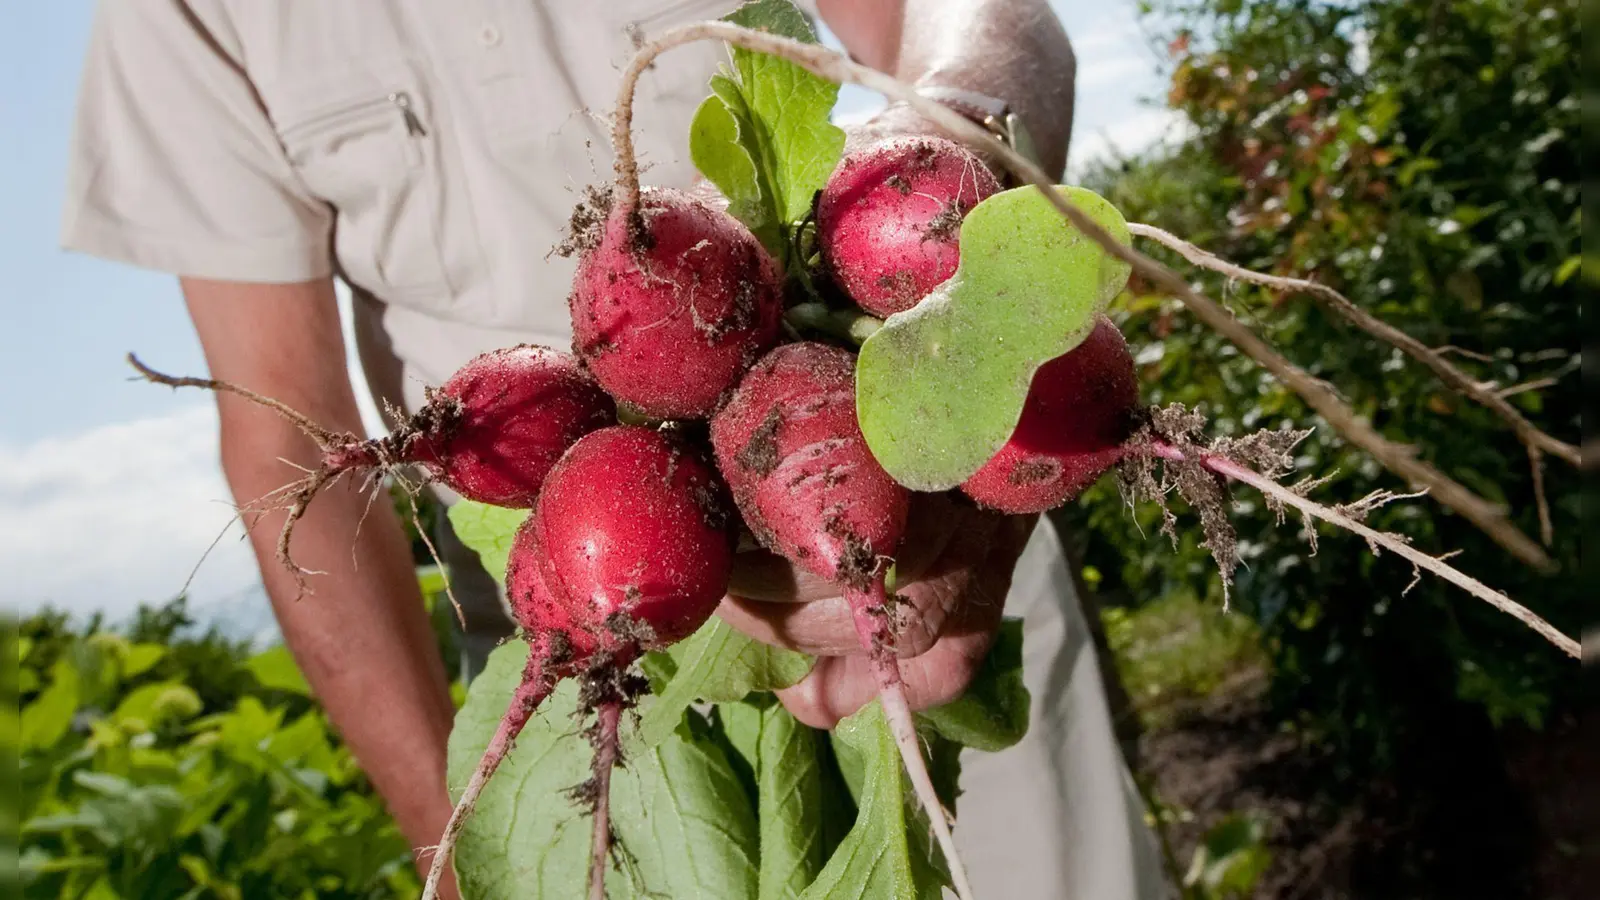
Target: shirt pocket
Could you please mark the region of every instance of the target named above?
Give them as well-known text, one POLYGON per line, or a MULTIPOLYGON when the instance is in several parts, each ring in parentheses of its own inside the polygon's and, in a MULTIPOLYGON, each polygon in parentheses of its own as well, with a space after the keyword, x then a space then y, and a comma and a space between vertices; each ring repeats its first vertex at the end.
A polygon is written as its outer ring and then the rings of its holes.
POLYGON ((431 311, 447 310, 454 296, 441 243, 444 179, 437 123, 429 89, 407 65, 391 64, 338 73, 323 73, 299 86, 280 86, 272 105, 273 120, 290 163, 306 187, 335 211, 334 251, 342 276, 381 300, 431 311))

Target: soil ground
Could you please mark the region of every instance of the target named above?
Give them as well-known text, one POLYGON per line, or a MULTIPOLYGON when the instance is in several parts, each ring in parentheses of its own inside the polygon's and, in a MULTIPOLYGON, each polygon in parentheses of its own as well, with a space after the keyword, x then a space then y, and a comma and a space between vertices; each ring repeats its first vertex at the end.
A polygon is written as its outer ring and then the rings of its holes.
POLYGON ((1298 735, 1272 725, 1262 700, 1266 676, 1258 670, 1239 673, 1184 710, 1166 712, 1163 723, 1138 737, 1138 770, 1167 812, 1165 829, 1175 869, 1184 872, 1207 831, 1232 814, 1257 818, 1270 859, 1251 896, 1279 900, 1331 900, 1335 898, 1535 898, 1539 900, 1579 900, 1600 897, 1600 717, 1562 716, 1544 733, 1505 734, 1500 755, 1505 761, 1505 812, 1451 816, 1452 798, 1431 798, 1394 783, 1374 782, 1364 787, 1340 789, 1329 764, 1298 735))

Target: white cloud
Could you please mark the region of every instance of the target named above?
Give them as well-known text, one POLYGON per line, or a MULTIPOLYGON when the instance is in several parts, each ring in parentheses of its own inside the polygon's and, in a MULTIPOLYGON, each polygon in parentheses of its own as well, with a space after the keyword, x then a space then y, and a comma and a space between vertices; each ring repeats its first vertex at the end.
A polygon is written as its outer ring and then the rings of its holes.
POLYGON ((1159 143, 1180 140, 1187 126, 1181 114, 1169 109, 1147 109, 1127 116, 1094 131, 1076 134, 1071 147, 1068 168, 1069 175, 1079 175, 1087 164, 1110 157, 1131 155, 1159 143))
MULTIPOLYGON (((176 595, 210 544, 234 515, 217 457, 217 422, 214 407, 204 403, 163 416, 99 427, 77 435, 22 444, 0 441, 0 572, 0 600, 6 608, 23 611, 49 605, 81 616, 103 609, 113 621, 124 617, 141 602, 163 602, 176 595)), ((263 606, 254 556, 234 524, 203 563, 189 591, 196 607, 245 604, 263 606)))

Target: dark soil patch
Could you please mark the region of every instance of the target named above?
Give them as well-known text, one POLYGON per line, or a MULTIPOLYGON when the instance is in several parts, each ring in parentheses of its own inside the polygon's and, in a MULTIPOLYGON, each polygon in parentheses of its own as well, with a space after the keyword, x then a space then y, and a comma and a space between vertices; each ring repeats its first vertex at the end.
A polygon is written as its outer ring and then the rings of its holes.
POLYGON ((1165 807, 1187 814, 1174 816, 1165 829, 1177 869, 1185 870, 1206 831, 1231 814, 1250 814, 1261 820, 1272 859, 1253 896, 1281 900, 1332 900, 1336 898, 1482 898, 1568 900, 1600 896, 1600 748, 1600 721, 1581 722, 1576 715, 1560 720, 1545 734, 1510 735, 1478 757, 1503 760, 1502 771, 1466 777, 1453 759, 1437 759, 1438 777, 1416 771, 1364 782, 1340 775, 1332 759, 1294 731, 1276 725, 1262 698, 1265 677, 1235 680, 1203 703, 1176 716, 1177 724, 1144 734, 1139 740, 1140 772, 1165 807))

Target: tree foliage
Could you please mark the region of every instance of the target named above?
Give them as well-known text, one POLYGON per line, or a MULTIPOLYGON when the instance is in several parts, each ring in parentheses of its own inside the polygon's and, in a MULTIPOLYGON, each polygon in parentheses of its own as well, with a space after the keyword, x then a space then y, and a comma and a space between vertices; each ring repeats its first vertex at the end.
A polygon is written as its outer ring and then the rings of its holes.
MULTIPOLYGON (((1170 105, 1188 121, 1181 143, 1099 169, 1088 180, 1132 220, 1154 223, 1252 269, 1323 281, 1431 346, 1461 348, 1455 359, 1481 379, 1506 387, 1540 381, 1511 399, 1536 425, 1575 443, 1579 434, 1580 132, 1576 2, 1314 2, 1310 0, 1176 0, 1155 7, 1171 67, 1170 105)), ((1279 526, 1257 498, 1238 494, 1244 561, 1234 603, 1261 623, 1275 662, 1278 708, 1342 749, 1352 772, 1395 764, 1442 719, 1480 711, 1493 721, 1540 725, 1573 684, 1572 663, 1506 617, 1426 577, 1415 586, 1409 565, 1372 554, 1360 539, 1324 533, 1314 554, 1293 522, 1279 526)), ((1296 362, 1335 387, 1388 438, 1399 440, 1481 495, 1507 506, 1518 527, 1537 536, 1540 526, 1528 452, 1493 414, 1451 393, 1425 370, 1305 296, 1284 296, 1197 272, 1195 278, 1296 362)), ((1167 299, 1134 284, 1122 299, 1120 321, 1135 347, 1148 400, 1201 405, 1220 434, 1318 422, 1298 399, 1167 299)), ((1553 460, 1544 469, 1559 571, 1544 574, 1521 565, 1465 521, 1422 498, 1376 512, 1372 524, 1407 535, 1428 552, 1463 551, 1452 563, 1521 599, 1571 635, 1581 626, 1579 475, 1553 460)), ((1134 523, 1107 482, 1074 513, 1090 532, 1089 561, 1137 598, 1187 594, 1222 599, 1194 527, 1182 532, 1177 554, 1151 540, 1154 510, 1140 510, 1134 523)), ((1307 474, 1338 474, 1318 495, 1350 501, 1374 489, 1406 487, 1323 425, 1301 448, 1299 463, 1307 474)))

